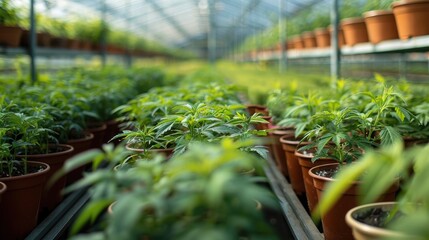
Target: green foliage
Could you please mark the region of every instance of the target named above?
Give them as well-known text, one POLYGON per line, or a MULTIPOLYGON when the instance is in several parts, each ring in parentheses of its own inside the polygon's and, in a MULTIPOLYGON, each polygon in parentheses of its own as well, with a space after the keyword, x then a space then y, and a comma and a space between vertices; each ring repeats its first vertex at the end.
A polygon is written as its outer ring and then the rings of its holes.
POLYGON ((387 223, 387 228, 399 231, 408 235, 418 237, 422 239, 428 238, 427 225, 421 222, 427 223, 428 220, 427 215, 429 203, 428 179, 429 169, 429 165, 427 159, 429 152, 429 146, 420 146, 404 150, 403 143, 399 142, 395 143, 375 151, 371 151, 367 153, 360 159, 354 163, 341 169, 339 173, 335 176, 336 181, 329 185, 319 203, 318 210, 313 212, 323 214, 333 206, 341 194, 348 189, 353 182, 358 180, 361 182, 360 189, 361 203, 369 203, 374 201, 380 197, 391 186, 398 183, 399 177, 401 180, 402 189, 397 198, 397 207, 392 214, 396 212, 401 212, 401 217, 387 223))
POLYGON ((18 9, 13 6, 10 0, 2 0, 0 3, 0 25, 12 26, 16 26, 18 25, 20 21, 20 17, 18 13, 18 9))
POLYGON ((88 121, 96 119, 100 121, 106 121, 114 118, 112 110, 138 94, 151 88, 163 84, 163 74, 156 75, 156 70, 134 69, 130 70, 119 69, 115 70, 107 70, 99 72, 78 70, 57 73, 53 78, 45 77, 34 85, 9 81, 1 82, 0 89, 8 94, 0 97, 0 117, 2 124, 0 140, 1 152, 0 157, 2 174, 6 173, 10 175, 23 163, 24 172, 26 172, 26 166, 25 157, 22 162, 15 156, 28 154, 47 153, 52 150, 52 144, 65 143, 70 139, 76 139, 84 137, 88 121))
MULTIPOLYGON (((256 184, 256 178, 252 175, 241 173, 253 169, 261 169, 260 159, 239 150, 254 144, 253 142, 236 142, 226 139, 219 144, 192 144, 185 154, 176 156, 165 163, 162 158, 136 161, 134 168, 111 171, 111 167, 118 163, 111 158, 109 152, 119 154, 124 148, 120 147, 113 149, 105 144, 105 152, 95 152, 77 156, 68 162, 79 162, 83 165, 92 159, 107 159, 109 164, 107 170, 101 169, 91 173, 70 188, 74 189, 84 186, 91 186, 91 200, 77 220, 73 228, 74 234, 86 223, 93 221, 109 203, 115 203, 112 207, 113 212, 107 216, 107 221, 103 233, 107 239, 139 239, 143 236, 156 239, 185 239, 196 234, 201 234, 206 237, 212 234, 227 237, 224 239, 236 239, 240 237, 264 237, 264 239, 275 239, 261 212, 256 209, 256 201, 267 207, 275 207, 274 197, 267 190, 256 184)), ((91 239, 92 235, 78 235, 77 239, 91 239)))

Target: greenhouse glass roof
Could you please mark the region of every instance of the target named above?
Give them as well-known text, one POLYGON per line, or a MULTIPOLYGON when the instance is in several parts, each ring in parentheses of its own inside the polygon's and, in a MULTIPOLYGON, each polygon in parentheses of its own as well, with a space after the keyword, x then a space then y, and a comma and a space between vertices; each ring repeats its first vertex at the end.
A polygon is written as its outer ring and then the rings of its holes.
MULTIPOLYGON (((36 2, 36 11, 58 18, 75 18, 102 17, 111 25, 132 31, 170 47, 188 49, 203 54, 207 51, 209 33, 213 34, 219 54, 225 53, 241 42, 247 37, 277 24, 280 14, 284 17, 291 16, 315 3, 326 2, 322 0, 40 0, 36 2)), ((17 0, 15 1, 28 4, 29 0, 17 0)))

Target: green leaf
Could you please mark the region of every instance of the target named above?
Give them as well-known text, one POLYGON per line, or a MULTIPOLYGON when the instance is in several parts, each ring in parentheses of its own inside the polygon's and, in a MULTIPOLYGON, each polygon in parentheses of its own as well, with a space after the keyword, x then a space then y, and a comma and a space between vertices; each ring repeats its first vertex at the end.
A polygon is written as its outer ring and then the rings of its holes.
POLYGON ((389 126, 385 126, 381 131, 380 133, 381 143, 384 146, 386 146, 398 141, 401 141, 402 139, 402 138, 398 130, 396 130, 396 128, 389 126))
POLYGON ((112 203, 112 200, 107 200, 103 199, 105 200, 100 200, 92 201, 87 204, 84 209, 79 215, 79 216, 76 220, 72 226, 71 230, 71 234, 77 234, 85 225, 89 223, 93 223, 95 220, 100 214, 103 211, 112 203))

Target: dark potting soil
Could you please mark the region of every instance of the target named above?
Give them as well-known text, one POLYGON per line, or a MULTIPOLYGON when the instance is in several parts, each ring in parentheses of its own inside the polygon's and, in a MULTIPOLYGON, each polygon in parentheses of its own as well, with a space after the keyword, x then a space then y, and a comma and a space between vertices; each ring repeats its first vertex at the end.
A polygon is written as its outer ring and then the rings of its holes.
POLYGON ((337 166, 336 168, 324 169, 319 170, 314 172, 314 174, 315 174, 322 177, 333 178, 334 176, 338 171, 339 170, 337 166))
MULTIPOLYGON (((3 171, 0 171, 0 178, 2 178, 14 176, 21 176, 26 174, 25 171, 24 166, 20 164, 18 165, 15 164, 13 167, 11 176, 8 171, 7 166, 3 166, 3 171)), ((35 173, 43 171, 45 169, 43 165, 39 165, 41 166, 27 166, 27 174, 31 173, 35 173)))
POLYGON ((353 218, 362 223, 376 227, 383 228, 387 227, 386 226, 387 220, 389 220, 389 222, 394 221, 399 218, 403 215, 399 212, 398 212, 392 217, 391 215, 392 213, 390 209, 377 208, 373 208, 371 209, 365 210, 357 212, 353 214, 353 218))

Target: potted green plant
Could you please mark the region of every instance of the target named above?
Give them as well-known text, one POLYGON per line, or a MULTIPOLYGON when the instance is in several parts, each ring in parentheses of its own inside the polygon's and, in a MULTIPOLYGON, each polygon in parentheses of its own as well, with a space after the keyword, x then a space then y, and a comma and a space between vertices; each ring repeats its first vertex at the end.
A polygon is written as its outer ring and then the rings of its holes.
MULTIPOLYGON (((355 236, 362 235, 370 236, 376 233, 387 233, 387 236, 399 236, 405 238, 414 238, 418 239, 427 237, 426 223, 427 217, 425 214, 428 200, 428 194, 426 188, 422 187, 426 180, 428 167, 427 160, 428 146, 418 146, 404 150, 404 144, 399 141, 389 146, 385 146, 378 150, 366 153, 363 158, 351 166, 344 167, 337 177, 338 181, 332 183, 326 191, 320 203, 320 209, 322 213, 327 211, 333 204, 341 193, 350 187, 350 184, 357 180, 361 182, 361 187, 357 190, 363 195, 359 202, 362 204, 369 203, 381 198, 392 185, 396 184, 395 178, 400 177, 403 186, 394 204, 381 204, 370 206, 365 206, 369 211, 358 208, 349 211, 347 215, 347 221, 349 224, 357 220, 367 225, 372 219, 377 218, 379 223, 368 226, 353 226, 355 236), (370 230, 374 229, 377 231, 371 231, 367 232, 365 229, 370 230)), ((383 237, 383 235, 375 235, 375 237, 383 237)))
MULTIPOLYGON (((193 238, 197 236, 214 237, 218 236, 224 239, 235 239, 241 236, 262 236, 266 239, 276 238, 263 218, 260 211, 256 207, 255 199, 266 207, 272 207, 274 203, 271 193, 254 182, 254 176, 242 173, 242 169, 256 168, 260 169, 260 162, 253 156, 240 151, 240 147, 245 147, 250 143, 235 143, 230 140, 225 140, 219 145, 207 144, 193 144, 185 154, 175 156, 169 161, 165 163, 160 159, 154 159, 150 161, 140 161, 132 168, 107 173, 111 176, 104 179, 99 172, 96 178, 90 177, 95 184, 91 187, 96 193, 107 186, 115 190, 106 195, 95 194, 88 206, 79 217, 73 230, 74 235, 78 232, 79 227, 88 222, 92 216, 96 216, 105 210, 102 206, 116 202, 111 207, 111 213, 107 215, 108 221, 101 231, 87 235, 77 235, 82 238, 103 235, 113 238, 122 238, 126 239, 143 237, 151 239, 174 238, 193 238), (120 228, 116 227, 119 222, 126 223, 120 228), (130 204, 134 206, 131 216, 130 204), (241 194, 236 194, 239 188, 241 194)), ((77 185, 91 184, 88 180, 77 185)))
POLYGON ((10 0, 5 0, 0 3, 0 45, 11 47, 18 47, 19 45, 22 33, 22 29, 18 25, 20 21, 20 18, 18 13, 18 9, 13 6, 10 0))
POLYGON ((397 27, 394 15, 392 10, 390 10, 390 6, 394 0, 386 0, 382 1, 367 1, 365 8, 366 10, 363 14, 367 28, 368 32, 368 36, 371 43, 376 44, 380 42, 385 40, 398 39, 398 34, 397 27))
POLYGON ((301 168, 299 165, 298 160, 294 153, 298 146, 309 144, 308 140, 302 141, 303 137, 307 131, 312 129, 315 127, 311 118, 312 116, 327 106, 328 101, 319 95, 312 92, 305 96, 294 96, 295 103, 286 109, 284 119, 277 123, 281 126, 293 127, 295 130, 293 134, 289 134, 282 137, 280 139, 286 158, 290 181, 296 194, 301 195, 305 194, 305 188, 301 168))
POLYGON ((405 40, 413 37, 425 35, 429 35, 429 28, 424 24, 419 23, 428 21, 428 17, 427 13, 429 10, 429 1, 423 0, 402 0, 400 1, 395 1, 392 5, 392 9, 396 20, 399 37, 400 39, 405 40))
MULTIPOLYGON (((43 162, 49 164, 51 170, 48 174, 48 179, 53 176, 54 173, 59 170, 67 159, 72 156, 73 148, 72 146, 64 144, 59 144, 56 138, 57 132, 52 129, 55 125, 52 118, 48 113, 38 112, 39 109, 33 107, 28 109, 23 109, 30 115, 20 114, 22 124, 18 126, 17 130, 19 134, 15 136, 14 141, 26 143, 24 145, 17 149, 17 157, 31 161, 43 162)), ((60 193, 65 186, 66 178, 62 178, 53 186, 45 191, 42 197, 42 207, 44 211, 50 211, 61 202, 62 197, 60 193)))
POLYGON ((48 164, 37 162, 28 161, 25 159, 21 159, 16 156, 20 148, 27 144, 25 141, 14 141, 14 135, 19 133, 20 125, 26 125, 25 119, 19 114, 6 111, 3 108, 0 112, 0 119, 2 123, 2 127, 0 130, 0 181, 6 184, 8 189, 2 196, 2 201, 0 205, 0 233, 2 237, 9 239, 22 239, 36 226, 37 222, 40 205, 45 184, 50 168, 48 164))

